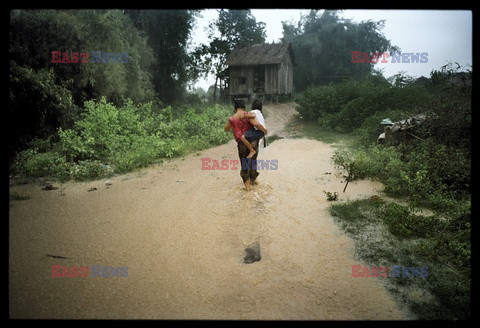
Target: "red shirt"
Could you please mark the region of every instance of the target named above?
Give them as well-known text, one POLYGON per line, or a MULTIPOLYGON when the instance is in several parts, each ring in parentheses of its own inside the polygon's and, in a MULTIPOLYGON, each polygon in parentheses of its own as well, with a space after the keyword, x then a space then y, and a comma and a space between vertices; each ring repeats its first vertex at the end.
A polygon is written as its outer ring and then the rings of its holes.
POLYGON ((232 117, 231 116, 228 120, 230 123, 232 127, 232 131, 234 136, 234 139, 238 142, 239 142, 241 137, 245 134, 245 132, 252 128, 251 124, 249 123, 248 119, 244 118, 245 119, 239 119, 232 117))

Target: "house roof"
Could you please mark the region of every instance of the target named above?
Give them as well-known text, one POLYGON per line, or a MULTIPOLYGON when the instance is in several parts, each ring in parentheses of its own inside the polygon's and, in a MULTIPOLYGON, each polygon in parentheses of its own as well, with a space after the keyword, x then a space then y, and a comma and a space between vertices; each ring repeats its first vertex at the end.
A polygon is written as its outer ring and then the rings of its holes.
POLYGON ((280 63, 284 60, 286 53, 289 53, 293 64, 295 60, 291 43, 280 43, 278 44, 259 44, 244 48, 235 50, 229 55, 226 61, 226 65, 233 66, 257 65, 276 64, 280 63))

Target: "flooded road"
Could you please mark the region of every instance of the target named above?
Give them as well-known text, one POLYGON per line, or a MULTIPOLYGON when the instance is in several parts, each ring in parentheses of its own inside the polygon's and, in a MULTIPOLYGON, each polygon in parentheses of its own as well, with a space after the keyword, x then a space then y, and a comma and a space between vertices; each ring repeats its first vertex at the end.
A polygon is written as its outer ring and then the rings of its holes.
MULTIPOLYGON (((9 222, 9 312, 11 318, 106 319, 215 319, 304 320, 387 320, 410 319, 407 310, 400 308, 378 278, 351 278, 351 266, 363 263, 354 257, 353 242, 337 227, 328 211, 329 204, 323 190, 340 193, 341 201, 369 197, 380 192, 382 185, 371 181, 350 182, 346 194, 342 193, 344 185, 330 158, 334 150, 330 145, 313 140, 286 137, 260 148, 258 160, 278 160, 278 169, 263 169, 250 193, 245 190, 238 169, 218 170, 202 170, 202 158, 238 160, 235 141, 129 174, 91 182, 70 182, 62 185, 62 189, 45 191, 37 184, 12 186, 9 191, 31 198, 11 202, 9 222), (62 267, 89 267, 87 277, 52 277, 52 264, 62 267), (244 264, 245 248, 256 242, 260 245, 262 260, 249 264, 244 264), (113 277, 92 276, 92 267, 125 268, 113 277)), ((283 127, 294 112, 292 104, 266 106, 268 132, 281 134, 283 127)))

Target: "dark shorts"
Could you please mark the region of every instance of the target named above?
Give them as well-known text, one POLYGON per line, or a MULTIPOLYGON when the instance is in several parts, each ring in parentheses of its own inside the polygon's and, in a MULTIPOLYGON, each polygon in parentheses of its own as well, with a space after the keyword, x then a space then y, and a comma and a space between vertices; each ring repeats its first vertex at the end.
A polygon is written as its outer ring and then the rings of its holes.
POLYGON ((264 133, 261 131, 254 128, 250 128, 252 129, 247 130, 244 135, 246 139, 250 142, 254 141, 255 140, 259 140, 263 138, 264 137, 264 133))

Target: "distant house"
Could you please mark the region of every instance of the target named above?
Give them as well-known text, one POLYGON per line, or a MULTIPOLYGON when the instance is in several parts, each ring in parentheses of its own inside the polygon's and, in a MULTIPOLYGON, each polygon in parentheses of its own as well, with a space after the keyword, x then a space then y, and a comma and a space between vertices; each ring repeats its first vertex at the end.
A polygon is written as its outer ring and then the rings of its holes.
POLYGON ((282 43, 278 44, 260 44, 245 48, 234 50, 228 57, 226 61, 229 76, 228 83, 228 89, 230 98, 247 98, 248 100, 255 98, 278 101, 279 97, 283 98, 291 96, 293 85, 293 66, 295 62, 294 54, 290 43, 282 43))

